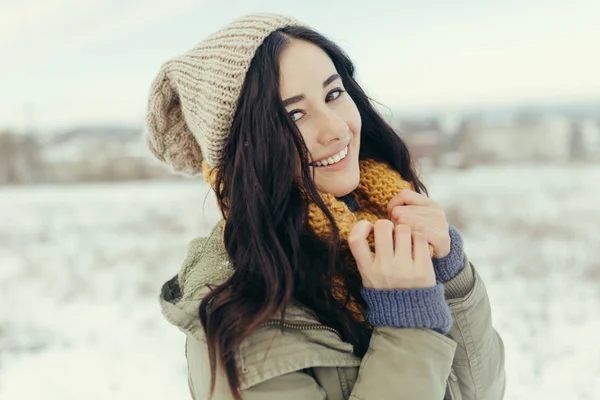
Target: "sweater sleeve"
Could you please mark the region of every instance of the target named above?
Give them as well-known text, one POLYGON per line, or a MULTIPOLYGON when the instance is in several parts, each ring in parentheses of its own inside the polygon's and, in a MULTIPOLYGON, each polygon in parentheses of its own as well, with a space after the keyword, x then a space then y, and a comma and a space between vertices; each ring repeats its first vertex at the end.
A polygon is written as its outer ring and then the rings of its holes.
POLYGON ((450 252, 445 258, 435 258, 432 260, 438 283, 445 283, 449 281, 460 273, 464 266, 464 255, 462 238, 458 230, 451 225, 449 231, 451 242, 451 247, 450 252))
POLYGON ((366 318, 370 325, 412 328, 428 328, 442 334, 447 334, 452 325, 452 319, 450 311, 444 296, 444 288, 442 284, 437 284, 436 286, 428 288, 387 290, 383 289, 362 288, 361 293, 367 305, 366 318))

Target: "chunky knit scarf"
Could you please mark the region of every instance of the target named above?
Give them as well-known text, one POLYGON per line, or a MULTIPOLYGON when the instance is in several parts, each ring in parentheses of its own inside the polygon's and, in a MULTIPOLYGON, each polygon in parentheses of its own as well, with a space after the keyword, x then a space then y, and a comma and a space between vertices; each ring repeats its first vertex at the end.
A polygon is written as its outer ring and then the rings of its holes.
MULTIPOLYGON (((358 211, 352 212, 348 207, 346 203, 327 193, 319 193, 334 219, 338 228, 341 242, 341 254, 351 273, 358 273, 356 264, 348 246, 348 237, 354 225, 359 221, 364 219, 373 223, 380 219, 388 219, 387 205, 390 200, 403 189, 414 189, 414 185, 402 178, 398 172, 391 168, 388 164, 370 159, 360 160, 360 180, 358 186, 351 194, 358 204, 358 211)), ((312 201, 309 205, 309 224, 320 239, 326 242, 330 240, 332 231, 330 224, 323 211, 312 201)), ((358 301, 347 293, 341 277, 333 277, 333 295, 339 302, 345 302, 348 297, 347 307, 353 314, 355 319, 360 322, 364 322, 364 311, 358 301)), ((374 238, 371 234, 368 239, 372 250, 374 251, 374 238)), ((434 253, 430 245, 430 254, 434 253)))
MULTIPOLYGON (((359 221, 364 219, 373 223, 380 219, 388 219, 387 205, 389 201, 403 189, 414 189, 413 185, 401 177, 399 173, 385 163, 370 159, 360 160, 360 180, 358 186, 350 195, 358 202, 358 210, 352 212, 345 202, 328 193, 319 192, 320 196, 332 215, 338 228, 341 244, 341 256, 351 272, 358 274, 356 264, 347 244, 348 237, 354 225, 359 221)), ((333 279, 333 294, 335 299, 340 302, 344 302, 357 321, 364 322, 364 311, 359 301, 347 294, 343 279, 336 275, 333 279)), ((309 224, 317 236, 326 243, 331 239, 332 227, 322 210, 313 201, 309 205, 309 224)), ((214 176, 206 163, 204 169, 204 178, 214 186, 214 176)), ((373 234, 368 239, 372 250, 374 250, 373 234)), ((430 254, 434 253, 430 245, 430 254)))

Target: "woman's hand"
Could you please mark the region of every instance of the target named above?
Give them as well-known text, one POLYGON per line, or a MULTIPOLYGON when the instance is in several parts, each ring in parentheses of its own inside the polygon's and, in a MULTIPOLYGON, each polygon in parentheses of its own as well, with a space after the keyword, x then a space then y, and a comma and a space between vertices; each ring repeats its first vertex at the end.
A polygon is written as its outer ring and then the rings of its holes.
POLYGON ((353 228, 349 236, 348 243, 359 270, 365 288, 384 289, 397 289, 426 288, 436 286, 436 280, 426 238, 423 233, 412 231, 409 226, 400 224, 395 226, 390 220, 379 220, 374 224, 362 219, 353 228), (375 253, 372 252, 367 239, 372 231, 374 231, 375 247, 375 253))
POLYGON ((427 242, 433 246, 434 258, 445 258, 450 252, 451 241, 449 233, 449 225, 446 219, 446 215, 438 203, 423 195, 408 189, 404 189, 395 196, 388 204, 388 212, 390 220, 396 225, 401 224, 410 226, 412 230, 420 233, 424 235, 427 242))

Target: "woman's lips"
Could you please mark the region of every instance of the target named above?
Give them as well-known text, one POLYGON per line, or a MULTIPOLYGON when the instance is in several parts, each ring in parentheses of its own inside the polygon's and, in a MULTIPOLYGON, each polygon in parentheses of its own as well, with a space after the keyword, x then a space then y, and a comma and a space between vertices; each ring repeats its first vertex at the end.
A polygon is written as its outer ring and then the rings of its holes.
POLYGON ((351 156, 352 156, 351 147, 352 146, 348 145, 348 152, 344 159, 343 159, 336 163, 327 165, 328 166, 314 166, 314 168, 324 172, 335 172, 343 170, 347 168, 350 164, 351 156))

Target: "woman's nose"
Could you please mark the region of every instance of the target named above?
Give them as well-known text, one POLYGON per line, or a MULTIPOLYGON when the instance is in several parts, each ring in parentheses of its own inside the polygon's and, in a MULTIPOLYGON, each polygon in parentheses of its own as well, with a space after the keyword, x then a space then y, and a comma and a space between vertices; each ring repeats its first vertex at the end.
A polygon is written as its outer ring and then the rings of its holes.
POLYGON ((345 139, 348 135, 348 126, 345 121, 341 118, 332 110, 327 108, 319 113, 318 124, 318 141, 322 144, 327 144, 333 140, 340 140, 345 139))

